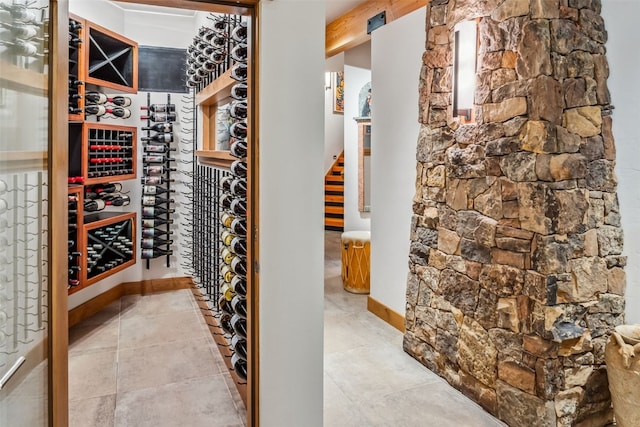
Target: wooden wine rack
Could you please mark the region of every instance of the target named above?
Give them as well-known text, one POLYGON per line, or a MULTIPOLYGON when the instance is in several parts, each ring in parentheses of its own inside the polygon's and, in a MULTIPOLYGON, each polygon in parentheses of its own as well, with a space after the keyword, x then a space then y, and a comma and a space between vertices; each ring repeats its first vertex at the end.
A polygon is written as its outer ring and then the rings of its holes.
POLYGON ((76 100, 69 99, 69 107, 74 106, 83 110, 69 116, 69 146, 68 177, 82 177, 82 184, 69 186, 68 195, 77 195, 78 201, 76 224, 78 228, 69 230, 69 240, 76 242, 68 252, 81 252, 76 262, 79 284, 68 289, 70 295, 136 263, 135 252, 135 213, 116 213, 104 211, 83 215, 85 185, 92 185, 132 179, 137 177, 137 128, 85 121, 85 110, 86 83, 122 92, 137 93, 137 43, 76 15, 69 15, 70 21, 76 21, 81 27, 71 36, 81 39, 77 46, 69 46, 69 74, 84 83, 70 89, 70 93, 76 92, 83 97, 76 100), (122 228, 116 237, 124 238, 133 245, 129 254, 118 250, 119 241, 100 241, 100 229, 122 228), (90 256, 92 252, 87 245, 101 245, 103 250, 95 256, 99 265, 91 266, 90 256))

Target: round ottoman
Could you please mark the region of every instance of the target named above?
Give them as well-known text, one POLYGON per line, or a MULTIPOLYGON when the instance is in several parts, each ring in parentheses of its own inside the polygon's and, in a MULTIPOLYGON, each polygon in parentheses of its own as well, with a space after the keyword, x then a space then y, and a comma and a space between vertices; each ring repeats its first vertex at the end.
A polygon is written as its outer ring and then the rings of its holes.
POLYGON ((370 291, 370 231, 350 231, 342 233, 341 238, 342 272, 343 287, 348 292, 361 294, 368 294, 370 291))

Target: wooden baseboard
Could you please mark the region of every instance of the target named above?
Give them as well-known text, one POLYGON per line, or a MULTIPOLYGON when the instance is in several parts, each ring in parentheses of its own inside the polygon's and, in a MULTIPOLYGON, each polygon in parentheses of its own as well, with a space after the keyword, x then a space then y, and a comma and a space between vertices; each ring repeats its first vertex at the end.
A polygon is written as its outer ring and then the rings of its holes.
POLYGON ((128 282, 122 283, 91 299, 69 311, 68 324, 70 328, 83 320, 95 314, 113 302, 125 295, 143 295, 167 291, 183 289, 188 289, 192 287, 193 281, 191 277, 179 277, 175 278, 168 278, 147 280, 135 282, 128 282))
POLYGON ((367 307, 368 311, 372 313, 389 324, 403 333, 405 332, 405 317, 382 303, 378 301, 370 296, 368 296, 367 303, 367 307))

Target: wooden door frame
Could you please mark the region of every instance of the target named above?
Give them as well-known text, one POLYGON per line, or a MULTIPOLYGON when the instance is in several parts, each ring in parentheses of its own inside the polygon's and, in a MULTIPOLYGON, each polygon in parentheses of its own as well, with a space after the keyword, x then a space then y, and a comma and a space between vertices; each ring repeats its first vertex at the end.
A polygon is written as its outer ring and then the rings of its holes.
POLYGON ((66 245, 68 224, 67 203, 68 145, 68 113, 67 109, 68 89, 68 0, 50 0, 49 78, 48 85, 49 89, 48 170, 49 179, 48 190, 48 301, 49 312, 48 349, 49 360, 48 367, 48 409, 49 425, 55 427, 68 427, 68 342, 67 249, 66 245))

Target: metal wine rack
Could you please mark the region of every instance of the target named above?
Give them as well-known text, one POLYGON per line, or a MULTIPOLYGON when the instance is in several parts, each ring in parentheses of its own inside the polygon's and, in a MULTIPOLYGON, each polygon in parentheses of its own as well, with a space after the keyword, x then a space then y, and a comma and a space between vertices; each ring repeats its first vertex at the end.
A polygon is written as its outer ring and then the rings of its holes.
MULTIPOLYGON (((164 135, 170 137, 163 142, 160 138, 154 141, 150 140, 155 131, 147 130, 144 146, 143 169, 143 179, 142 214, 141 218, 143 231, 149 234, 153 240, 159 234, 159 244, 154 244, 149 247, 142 246, 141 257, 147 260, 145 268, 150 269, 150 259, 165 256, 167 269, 171 266, 172 245, 171 234, 172 215, 173 211, 172 207, 173 201, 170 196, 172 192, 171 187, 171 171, 176 169, 171 166, 174 159, 171 158, 169 149, 173 140, 173 132, 157 132, 156 135, 164 135), (160 145, 165 144, 168 150, 157 154, 166 156, 162 162, 145 162, 146 155, 149 150, 149 145, 160 145), (163 195, 162 202, 154 202, 152 206, 145 206, 146 197, 156 197, 145 192, 149 185, 161 190, 152 193, 163 195), (150 173, 156 169, 161 169, 161 173, 150 173), (158 207, 165 210, 160 213, 155 212, 158 207), (151 213, 151 207, 153 207, 153 213, 151 213)), ((169 108, 171 104, 171 95, 167 94, 166 113, 161 121, 169 124, 173 123, 169 108)), ((150 128, 154 122, 151 118, 151 95, 147 92, 147 112, 146 127, 150 128)), ((141 244, 145 243, 148 239, 142 239, 141 244)))
POLYGON ((83 48, 84 28, 84 21, 77 18, 70 18, 69 21, 69 121, 83 121, 84 95, 84 83, 80 78, 83 74, 81 70, 81 66, 83 62, 83 56, 84 52, 83 48))
POLYGON ((93 178, 116 177, 122 177, 134 174, 135 152, 134 142, 135 130, 132 128, 111 127, 103 128, 89 127, 87 130, 88 134, 87 161, 87 182, 91 181, 93 178))

